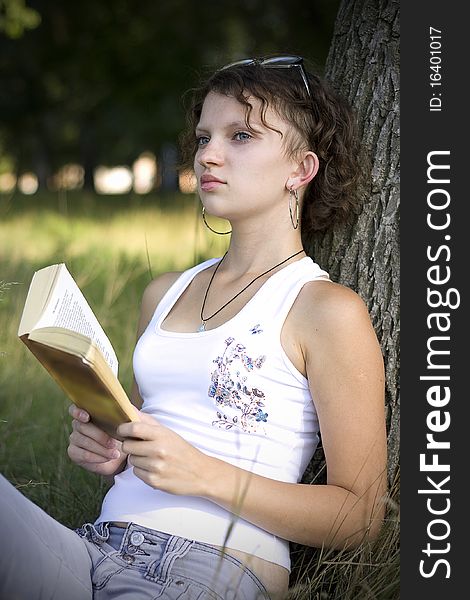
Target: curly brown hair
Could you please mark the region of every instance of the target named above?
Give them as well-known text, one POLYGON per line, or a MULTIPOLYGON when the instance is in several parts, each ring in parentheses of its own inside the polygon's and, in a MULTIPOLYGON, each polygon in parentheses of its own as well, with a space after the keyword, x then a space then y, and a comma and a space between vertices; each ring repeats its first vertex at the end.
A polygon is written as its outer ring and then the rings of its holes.
POLYGON ((285 151, 294 157, 301 150, 312 149, 319 157, 319 171, 305 190, 301 219, 302 235, 326 229, 335 223, 344 221, 354 212, 359 200, 356 189, 361 173, 360 143, 355 115, 349 103, 335 91, 328 82, 314 73, 305 71, 311 91, 310 97, 302 78, 295 68, 286 69, 267 68, 255 62, 248 65, 236 65, 217 70, 197 88, 188 91, 190 103, 187 109, 187 125, 180 138, 182 157, 182 168, 192 168, 197 146, 195 130, 201 114, 204 100, 210 91, 233 97, 246 107, 246 123, 249 128, 252 107, 248 98, 253 97, 261 102, 261 118, 264 126, 274 129, 266 123, 266 111, 270 106, 283 119, 292 125, 294 133, 284 140, 285 151))

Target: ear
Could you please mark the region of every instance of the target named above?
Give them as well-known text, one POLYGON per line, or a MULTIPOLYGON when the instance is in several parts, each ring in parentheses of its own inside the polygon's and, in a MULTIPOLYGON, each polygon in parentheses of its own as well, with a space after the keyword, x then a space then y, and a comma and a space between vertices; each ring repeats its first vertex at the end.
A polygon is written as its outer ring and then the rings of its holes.
POLYGON ((286 189, 297 189, 306 185, 316 176, 319 166, 319 160, 317 155, 311 151, 305 152, 305 154, 301 162, 297 164, 297 168, 292 172, 286 183, 286 189))

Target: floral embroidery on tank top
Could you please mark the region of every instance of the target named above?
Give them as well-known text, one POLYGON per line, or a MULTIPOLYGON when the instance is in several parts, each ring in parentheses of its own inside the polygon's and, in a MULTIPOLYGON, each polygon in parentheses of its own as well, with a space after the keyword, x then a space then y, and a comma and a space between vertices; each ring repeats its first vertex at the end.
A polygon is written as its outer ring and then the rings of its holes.
MULTIPOLYGON (((266 435, 263 423, 267 423, 268 414, 265 410, 265 395, 263 391, 255 387, 250 387, 249 374, 257 369, 261 369, 266 360, 266 356, 262 355, 255 358, 249 356, 245 345, 236 342, 234 337, 230 337, 225 340, 225 351, 212 362, 217 366, 211 376, 211 382, 208 392, 209 397, 215 399, 217 419, 212 422, 213 426, 228 430, 234 428, 238 428, 248 433, 262 433, 266 435)), ((260 324, 256 324, 249 330, 252 335, 263 333, 260 324)))

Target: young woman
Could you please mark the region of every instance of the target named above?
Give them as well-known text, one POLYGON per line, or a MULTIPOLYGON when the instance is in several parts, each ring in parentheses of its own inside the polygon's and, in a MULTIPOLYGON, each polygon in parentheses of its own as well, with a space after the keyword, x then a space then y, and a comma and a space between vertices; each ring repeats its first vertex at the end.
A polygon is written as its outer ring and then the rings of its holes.
POLYGON ((349 548, 378 533, 383 515, 386 461, 383 360, 364 302, 352 291, 329 280, 329 276, 303 251, 301 234, 326 227, 347 215, 353 204, 353 186, 358 170, 358 152, 353 119, 349 108, 318 77, 305 71, 301 57, 275 57, 242 61, 220 69, 194 94, 184 144, 187 162, 193 162, 205 223, 207 213, 228 219, 232 228, 228 252, 181 273, 167 273, 154 280, 144 292, 134 363, 133 401, 140 412, 141 422, 120 425, 122 444, 94 426, 86 413, 71 406, 72 424, 68 454, 77 465, 100 475, 115 477, 96 522, 71 532, 40 511, 7 483, 2 483, 2 530, 13 550, 2 554, 0 585, 7 597, 33 598, 285 598, 290 566, 288 541, 319 547, 349 548), (298 483, 317 446, 320 431, 327 464, 327 484, 309 485, 298 483))

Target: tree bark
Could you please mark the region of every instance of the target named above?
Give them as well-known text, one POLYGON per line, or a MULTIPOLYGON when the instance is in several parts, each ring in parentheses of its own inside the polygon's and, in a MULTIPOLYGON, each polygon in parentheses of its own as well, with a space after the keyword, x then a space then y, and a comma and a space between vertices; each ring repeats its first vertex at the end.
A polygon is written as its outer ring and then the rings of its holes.
POLYGON ((386 396, 389 454, 389 477, 397 470, 399 452, 399 184, 399 0, 342 0, 336 19, 332 42, 325 68, 325 76, 343 96, 347 98, 356 110, 364 146, 370 157, 371 169, 370 179, 359 190, 364 206, 353 224, 318 235, 306 242, 307 250, 323 268, 327 269, 333 279, 355 290, 367 304, 384 356, 386 375, 386 396))

